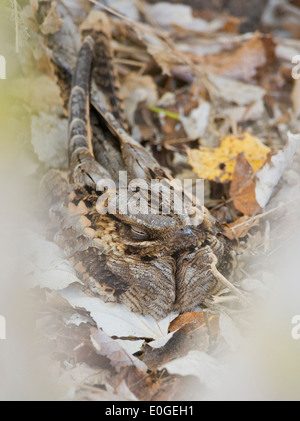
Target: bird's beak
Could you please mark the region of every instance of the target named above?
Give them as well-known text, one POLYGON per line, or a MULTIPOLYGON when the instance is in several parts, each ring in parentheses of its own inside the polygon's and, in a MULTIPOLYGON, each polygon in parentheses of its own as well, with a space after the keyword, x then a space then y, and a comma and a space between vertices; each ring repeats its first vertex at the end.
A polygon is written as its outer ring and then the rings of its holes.
POLYGON ((187 227, 184 227, 175 232, 175 235, 186 236, 192 238, 192 237, 196 237, 194 233, 193 232, 190 227, 186 226, 187 227))

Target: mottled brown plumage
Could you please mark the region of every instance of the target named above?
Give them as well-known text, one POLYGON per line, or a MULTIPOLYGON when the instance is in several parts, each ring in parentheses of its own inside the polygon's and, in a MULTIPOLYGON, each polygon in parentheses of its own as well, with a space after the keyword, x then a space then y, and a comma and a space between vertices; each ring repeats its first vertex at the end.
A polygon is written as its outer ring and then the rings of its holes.
MULTIPOLYGON (((50 215, 60 224, 55 239, 64 249, 87 288, 97 295, 126 304, 131 310, 161 319, 171 311, 183 312, 209 303, 212 295, 220 288, 218 270, 226 275, 231 266, 230 245, 218 224, 204 207, 199 206, 195 209, 192 198, 187 198, 187 206, 181 214, 176 214, 172 208, 165 214, 158 194, 155 199, 156 215, 130 212, 126 215, 118 210, 114 213, 99 214, 99 207, 104 206, 103 197, 109 197, 110 192, 99 189, 100 180, 108 179, 117 183, 119 171, 127 171, 129 181, 141 177, 150 188, 150 180, 158 180, 168 187, 173 179, 162 170, 153 156, 128 135, 116 74, 113 66, 108 23, 106 16, 98 12, 95 26, 95 13, 92 20, 87 19, 81 28, 84 38, 75 69, 69 103, 69 170, 68 181, 57 172, 45 176, 44 184, 53 186, 53 198, 50 215), (193 210, 193 225, 188 217, 193 210)), ((150 207, 149 188, 141 191, 150 207)), ((122 195, 118 185, 117 198, 122 195)), ((172 195, 171 204, 175 201, 172 195)))

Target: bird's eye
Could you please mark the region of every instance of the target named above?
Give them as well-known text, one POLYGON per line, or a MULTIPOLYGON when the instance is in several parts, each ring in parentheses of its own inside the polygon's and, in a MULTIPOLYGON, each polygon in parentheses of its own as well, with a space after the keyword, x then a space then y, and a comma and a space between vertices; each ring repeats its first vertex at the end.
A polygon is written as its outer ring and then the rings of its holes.
POLYGON ((139 228, 135 227, 131 227, 131 233, 133 234, 134 238, 140 240, 144 240, 148 238, 149 236, 147 232, 139 228))

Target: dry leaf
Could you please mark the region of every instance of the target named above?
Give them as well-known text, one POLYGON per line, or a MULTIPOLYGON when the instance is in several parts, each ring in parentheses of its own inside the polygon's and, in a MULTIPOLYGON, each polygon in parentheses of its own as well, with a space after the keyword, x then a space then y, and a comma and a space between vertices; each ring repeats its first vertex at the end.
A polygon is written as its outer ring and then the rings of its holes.
POLYGON ((139 351, 140 351, 144 343, 144 340, 130 340, 120 339, 116 339, 115 341, 120 344, 122 348, 126 350, 129 354, 134 354, 139 351))
POLYGON ((159 2, 153 5, 146 4, 143 6, 143 10, 149 23, 158 25, 164 28, 172 29, 170 28, 176 25, 176 30, 183 28, 192 31, 209 33, 217 31, 224 27, 226 20, 225 18, 216 19, 208 22, 203 19, 193 17, 193 11, 190 6, 182 4, 172 4, 165 2, 159 2))
POLYGON ((246 291, 250 292, 258 297, 263 298, 261 299, 267 300, 274 291, 274 282, 268 282, 264 279, 247 278, 241 281, 241 286, 244 291, 246 291))
POLYGON ((32 136, 31 141, 35 152, 41 162, 45 163, 47 167, 59 169, 66 169, 68 165, 68 154, 67 150, 68 140, 67 131, 68 133, 68 124, 67 119, 62 119, 55 115, 52 115, 41 113, 37 116, 33 115, 31 121, 31 134, 32 136))
POLYGON ((250 217, 246 215, 239 218, 235 221, 230 224, 225 225, 224 228, 226 234, 225 234, 230 240, 234 240, 245 237, 248 233, 251 228, 259 225, 259 221, 257 219, 253 220, 252 221, 250 217))
POLYGON ((182 123, 186 133, 189 139, 197 139, 203 136, 206 130, 209 120, 210 113, 211 107, 209 103, 205 101, 200 101, 198 107, 193 109, 188 117, 182 116, 181 115, 180 120, 182 123))
POLYGON ((263 88, 229 78, 218 75, 211 73, 210 72, 205 80, 205 85, 208 90, 210 95, 212 99, 216 98, 220 98, 228 103, 234 103, 238 105, 243 106, 251 104, 258 101, 261 101, 266 93, 266 92, 263 88))
POLYGON ((91 321, 89 317, 82 315, 78 313, 73 313, 70 318, 64 320, 67 326, 72 325, 79 326, 82 324, 90 323, 91 321))
POLYGON ((60 389, 64 389, 65 394, 72 398, 72 395, 78 387, 78 385, 83 385, 98 386, 105 385, 106 381, 106 376, 110 375, 108 370, 103 370, 99 371, 91 367, 85 363, 81 363, 68 370, 62 372, 58 379, 58 386, 60 389))
POLYGON ((292 163, 294 155, 297 149, 300 145, 300 134, 295 135, 288 132, 288 143, 286 147, 275 155, 273 155, 270 159, 258 173, 257 171, 257 179, 255 192, 257 201, 261 208, 264 208, 268 202, 276 185, 277 185, 280 179, 283 174, 289 167, 292 163))
POLYGON ((177 315, 171 314, 164 319, 158 322, 150 316, 143 316, 139 314, 131 312, 126 306, 116 303, 105 302, 101 299, 97 297, 91 297, 87 295, 82 291, 74 286, 71 286, 60 292, 60 295, 68 301, 73 308, 82 308, 89 312, 91 316, 97 324, 107 335, 119 337, 129 337, 157 339, 166 336, 168 333, 168 328, 171 321, 177 315))
POLYGON ((169 330, 171 332, 175 331, 180 328, 184 325, 192 322, 196 322, 199 326, 204 325, 205 325, 205 318, 203 312, 185 312, 173 320, 170 325, 169 330))
POLYGON ((179 63, 186 63, 186 60, 180 52, 171 48, 168 44, 162 42, 158 39, 160 42, 147 45, 147 51, 154 59, 161 68, 163 74, 167 75, 171 75, 173 66, 179 63))
POLYGON ((251 166, 245 157, 243 153, 238 155, 235 167, 232 181, 230 189, 230 195, 233 200, 234 205, 236 209, 245 215, 252 216, 262 211, 256 200, 255 189, 256 185, 256 181, 254 172, 251 166))
POLYGON ((74 283, 82 283, 77 277, 74 269, 70 262, 66 258, 62 250, 55 244, 44 239, 33 232, 29 232, 25 234, 26 249, 24 249, 25 255, 25 271, 28 276, 28 282, 31 287, 39 286, 41 288, 48 288, 52 290, 61 290, 74 283))
POLYGON ((150 342, 147 344, 152 347, 150 348, 154 348, 156 349, 164 347, 165 344, 171 339, 175 332, 175 331, 168 333, 167 335, 163 337, 150 342))
POLYGON ((216 360, 204 352, 198 351, 190 351, 187 355, 181 358, 176 359, 165 364, 160 368, 164 368, 171 374, 177 374, 183 376, 196 376, 207 388, 214 389, 218 386, 223 369, 217 362, 216 360))
POLYGON ((221 312, 219 322, 220 329, 220 333, 223 337, 232 350, 235 351, 237 350, 241 342, 242 337, 240 332, 236 326, 233 321, 227 314, 221 312))
POLYGON ((134 124, 134 115, 136 110, 138 106, 141 102, 145 102, 148 106, 155 105, 158 99, 157 87, 153 80, 152 76, 144 75, 139 75, 135 73, 128 73, 125 77, 121 85, 121 93, 124 98, 125 102, 124 107, 127 119, 130 125, 133 126, 134 124))
POLYGON ((131 391, 127 384, 125 380, 122 380, 115 389, 114 392, 117 396, 119 396, 127 401, 137 401, 138 399, 131 391))
POLYGON ((230 121, 234 121, 238 123, 246 121, 255 121, 261 118, 265 110, 264 102, 261 100, 259 100, 250 105, 246 106, 239 106, 222 108, 221 112, 224 116, 228 116, 230 119, 230 121))
POLYGON ((258 171, 264 164, 270 151, 268 147, 261 143, 259 139, 248 133, 244 133, 240 139, 232 135, 228 136, 222 140, 219 148, 211 148, 201 147, 199 150, 195 149, 188 149, 188 162, 197 174, 199 178, 201 178, 218 182, 223 183, 231 181, 233 176, 235 166, 237 158, 240 153, 244 153, 245 157, 250 164, 254 172, 258 171))
POLYGON ((131 365, 123 368, 118 375, 113 378, 112 385, 114 388, 115 393, 121 394, 120 386, 125 383, 127 387, 139 400, 143 400, 152 401, 154 396, 161 388, 164 384, 163 381, 156 377, 147 374, 135 366, 131 365))
POLYGON ((215 73, 235 79, 250 82, 255 76, 258 68, 266 64, 267 60, 264 44, 259 33, 257 31, 251 39, 247 41, 232 54, 228 54, 219 60, 216 64, 216 68, 215 73))
POLYGON ((21 78, 15 79, 12 88, 11 96, 12 95, 16 102, 24 103, 31 109, 32 113, 38 113, 42 112, 52 114, 62 114, 62 105, 59 94, 59 90, 55 82, 50 77, 43 75, 44 76, 21 78))
POLYGON ((45 35, 54 34, 60 30, 62 26, 64 20, 60 19, 57 9, 57 6, 55 2, 52 2, 49 12, 44 20, 44 21, 40 27, 41 32, 45 35))
POLYGON ((179 64, 185 64, 190 63, 188 59, 176 46, 170 38, 169 40, 167 36, 164 32, 162 37, 155 34, 153 30, 147 25, 143 24, 139 24, 139 26, 134 26, 133 28, 139 40, 143 42, 147 49, 147 51, 154 59, 161 68, 163 74, 171 75, 171 71, 173 66, 179 64))
POLYGON ((123 15, 133 20, 138 21, 140 17, 137 6, 136 5, 132 0, 106 0, 105 4, 110 7, 117 11, 123 15))
POLYGON ((204 80, 204 83, 209 93, 210 97, 217 108, 218 114, 230 117, 231 121, 242 122, 240 121, 255 120, 261 117, 265 110, 264 102, 263 99, 267 91, 261 88, 261 87, 227 78, 222 76, 211 73, 210 72, 204 80))
POLYGON ((209 346, 209 336, 207 327, 200 324, 195 320, 195 321, 182 325, 182 327, 175 332, 170 334, 170 338, 166 344, 159 348, 152 348, 151 343, 146 345, 143 360, 150 369, 155 369, 160 366, 173 359, 186 355, 191 349, 195 349, 203 351, 207 350, 209 346))
POLYGON ((100 330, 101 329, 91 328, 91 340, 96 351, 100 355, 107 357, 110 361, 112 365, 118 373, 122 367, 134 365, 139 369, 143 371, 147 371, 147 366, 141 361, 137 358, 133 356, 128 354, 125 350, 120 344, 100 330))

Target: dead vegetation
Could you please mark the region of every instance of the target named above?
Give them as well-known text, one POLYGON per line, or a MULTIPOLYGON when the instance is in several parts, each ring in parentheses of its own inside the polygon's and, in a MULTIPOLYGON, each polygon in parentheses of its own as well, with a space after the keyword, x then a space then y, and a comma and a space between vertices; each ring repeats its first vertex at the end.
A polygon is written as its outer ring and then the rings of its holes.
POLYGON ((66 105, 68 92, 61 99, 58 87, 64 83, 62 74, 54 73, 53 61, 59 57, 59 51, 50 50, 53 37, 61 36, 61 43, 70 56, 63 56, 66 66, 73 66, 80 43, 78 28, 89 14, 91 19, 96 7, 108 13, 113 35, 113 46, 127 118, 132 136, 147 148, 175 178, 204 178, 206 206, 223 225, 228 237, 235 242, 238 255, 232 281, 247 298, 248 308, 244 308, 236 294, 225 287, 210 308, 180 315, 174 314, 159 322, 129 312, 124 306, 103 302, 82 292, 73 268, 56 245, 46 239, 45 232, 28 232, 31 246, 28 250, 28 277, 39 302, 38 329, 48 350, 49 370, 59 386, 62 399, 107 400, 157 400, 200 399, 215 385, 222 370, 218 357, 238 348, 241 336, 246 335, 254 304, 272 293, 272 278, 264 269, 265 262, 271 263, 295 234, 295 227, 299 220, 300 178, 300 78, 293 79, 294 57, 300 54, 300 2, 258 2, 263 12, 257 16, 250 13, 245 1, 229 1, 229 6, 212 8, 208 1, 188 2, 126 1, 70 0, 52 2, 46 18, 41 17, 40 10, 47 1, 32 0, 28 6, 24 1, 17 14, 29 37, 22 40, 23 50, 21 60, 22 75, 15 81, 13 95, 23 115, 22 124, 25 132, 31 133, 26 145, 30 176, 36 180, 50 168, 66 169, 67 127, 66 105))

